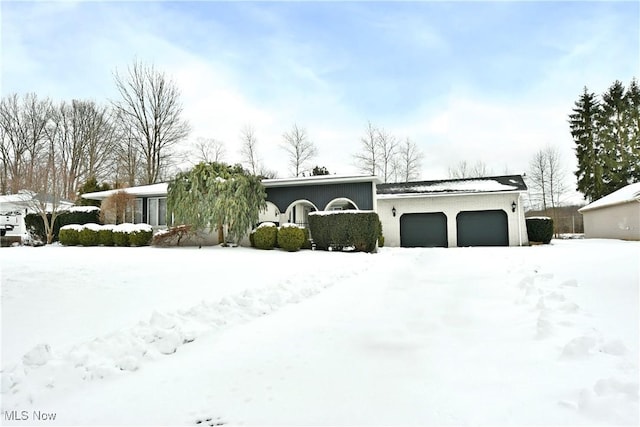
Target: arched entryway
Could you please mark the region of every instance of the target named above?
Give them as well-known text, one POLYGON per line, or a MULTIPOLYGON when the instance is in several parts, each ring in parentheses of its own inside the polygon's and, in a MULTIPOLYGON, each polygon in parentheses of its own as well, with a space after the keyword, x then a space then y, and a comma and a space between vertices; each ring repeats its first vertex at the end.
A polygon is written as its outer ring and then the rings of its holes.
POLYGON ((280 221, 280 217, 281 213, 277 206, 273 203, 269 201, 266 201, 266 205, 265 209, 259 212, 259 223, 268 222, 273 222, 278 225, 280 221))
POLYGON ((288 207, 285 212, 285 221, 290 223, 294 223, 304 227, 308 228, 308 216, 310 212, 313 212, 318 210, 314 204, 307 200, 297 200, 291 203, 288 207))

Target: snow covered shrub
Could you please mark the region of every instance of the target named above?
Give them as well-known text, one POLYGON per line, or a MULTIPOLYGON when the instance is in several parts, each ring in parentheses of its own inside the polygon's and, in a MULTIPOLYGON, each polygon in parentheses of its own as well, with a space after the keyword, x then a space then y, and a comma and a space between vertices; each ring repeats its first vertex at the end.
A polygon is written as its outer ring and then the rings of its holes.
POLYGON ((259 249, 273 249, 277 242, 277 228, 275 224, 271 222, 264 222, 259 225, 254 234, 254 239, 255 247, 259 249))
POLYGON ((112 234, 115 247, 116 246, 129 246, 129 235, 126 231, 114 229, 112 234))
POLYGON ((302 246, 304 244, 305 236, 303 229, 294 224, 285 224, 278 228, 277 235, 277 242, 279 247, 287 251, 291 252, 298 251, 302 246))
POLYGON ((352 250, 368 252, 374 252, 379 235, 379 219, 377 213, 370 211, 344 210, 346 211, 312 212, 309 215, 310 231, 317 248, 327 250, 343 250, 343 248, 353 248, 352 250))
POLYGON ((79 231, 77 226, 69 225, 68 226, 62 227, 59 232, 59 240, 62 245, 67 246, 74 246, 78 245, 79 241, 79 231))
POLYGON ((78 237, 79 244, 83 246, 97 246, 99 242, 98 233, 98 229, 91 227, 84 226, 80 231, 78 237))
POLYGON ((134 246, 149 246, 151 242, 153 235, 153 230, 138 230, 136 231, 132 231, 129 235, 129 243, 134 246))
POLYGON ((98 242, 100 245, 109 246, 114 246, 113 230, 111 227, 105 226, 98 231, 98 242))
POLYGON ((530 218, 526 218, 526 226, 527 230, 528 238, 530 242, 541 242, 545 244, 549 244, 553 236, 554 226, 553 220, 548 217, 532 217, 530 218))

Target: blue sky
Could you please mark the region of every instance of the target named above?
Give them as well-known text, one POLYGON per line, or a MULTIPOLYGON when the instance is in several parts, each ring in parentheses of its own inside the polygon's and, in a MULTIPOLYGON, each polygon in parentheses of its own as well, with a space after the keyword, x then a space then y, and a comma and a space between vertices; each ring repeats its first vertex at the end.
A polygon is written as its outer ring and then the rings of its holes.
POLYGON ((122 70, 136 58, 152 63, 173 78, 181 90, 185 114, 193 129, 190 141, 200 137, 217 138, 227 145, 227 161, 239 161, 239 129, 247 123, 255 128, 259 143, 258 148, 266 166, 287 177, 286 162, 279 146, 282 134, 295 123, 306 128, 320 151, 316 163, 336 173, 356 173, 351 160, 368 120, 399 137, 413 139, 425 153, 422 179, 446 178, 447 168, 463 160, 485 162, 496 174, 525 172, 533 153, 547 144, 559 146, 570 173, 576 167, 566 117, 584 86, 600 94, 617 78, 627 84, 640 71, 640 4, 636 2, 145 2, 3 2, 1 6, 2 34, 2 94, 32 92, 58 100, 84 97, 102 102, 116 97, 112 72, 122 70))

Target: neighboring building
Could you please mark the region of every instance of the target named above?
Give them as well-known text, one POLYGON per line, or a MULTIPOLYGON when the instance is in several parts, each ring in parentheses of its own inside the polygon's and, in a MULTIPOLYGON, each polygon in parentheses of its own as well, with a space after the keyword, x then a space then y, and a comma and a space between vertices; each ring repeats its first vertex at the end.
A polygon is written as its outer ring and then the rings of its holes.
MULTIPOLYGON (((505 246, 528 245, 522 198, 527 189, 520 175, 462 180, 428 181, 400 184, 380 184, 379 178, 372 176, 346 176, 326 175, 307 177, 263 180, 267 195, 267 208, 259 215, 259 222, 271 221, 277 224, 292 223, 308 225, 308 212, 349 209, 377 211, 380 217, 386 246, 441 246, 445 247, 498 245, 505 246)), ((123 189, 135 197, 135 209, 131 210, 129 221, 136 223, 143 222, 159 228, 167 226, 166 197, 168 184, 162 183, 123 189)), ((120 190, 111 190, 81 195, 86 199, 103 200, 120 190)), ((214 236, 201 237, 209 244, 217 243, 214 236)))
POLYGON ((634 183, 626 186, 578 210, 583 216, 585 238, 604 238, 640 241, 640 183, 634 183))
POLYGON ((474 246, 519 246, 528 245, 523 198, 528 190, 521 175, 506 176, 387 184, 377 185, 378 213, 383 225, 383 234, 385 238, 385 245, 407 247, 451 247, 474 246))
MULTIPOLYGON (((40 205, 40 201, 35 200, 36 194, 29 191, 21 191, 16 194, 4 195, 0 195, 0 230, 2 230, 2 245, 10 245, 14 243, 24 243, 29 242, 30 237, 25 224, 25 216, 30 213, 37 213, 33 205, 40 205)), ((73 205, 71 201, 64 200, 56 202, 56 209, 60 211, 65 210, 73 205)), ((54 204, 50 201, 45 200, 45 208, 49 213, 53 208, 54 204)))

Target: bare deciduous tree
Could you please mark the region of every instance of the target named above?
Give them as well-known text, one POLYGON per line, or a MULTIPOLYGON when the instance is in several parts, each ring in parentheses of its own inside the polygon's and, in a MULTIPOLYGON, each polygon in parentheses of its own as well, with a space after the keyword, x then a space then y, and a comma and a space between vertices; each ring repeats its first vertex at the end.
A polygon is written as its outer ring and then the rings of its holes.
POLYGON ((194 165, 201 162, 209 163, 214 162, 220 162, 224 161, 225 154, 226 150, 223 142, 212 138, 197 138, 192 150, 191 163, 194 165))
POLYGON ((375 126, 369 121, 365 130, 365 135, 360 140, 360 151, 353 156, 357 168, 363 173, 373 176, 378 173, 378 168, 379 152, 378 145, 377 130, 375 126))
POLYGON ((378 129, 377 134, 377 141, 380 158, 380 169, 384 183, 389 182, 393 174, 393 167, 396 154, 399 143, 396 137, 383 129, 378 129))
POLYGON ((462 160, 455 167, 449 167, 448 173, 450 179, 461 179, 470 178, 485 177, 491 175, 492 171, 487 167, 485 163, 479 160, 474 165, 470 165, 466 160, 462 160))
POLYGON ((285 150, 289 157, 289 163, 293 172, 297 178, 302 173, 307 162, 316 156, 317 150, 312 141, 310 141, 304 128, 300 128, 297 124, 294 124, 291 131, 283 134, 284 142, 281 147, 285 150))
POLYGON ((114 75, 116 86, 121 97, 119 101, 113 102, 124 128, 129 129, 141 154, 144 168, 144 173, 141 184, 151 184, 157 182, 163 174, 163 167, 167 166, 171 149, 188 135, 190 129, 188 123, 181 118, 182 108, 180 101, 180 93, 175 83, 167 78, 164 74, 156 70, 154 66, 135 61, 129 68, 126 76, 122 76, 116 71, 114 75))
POLYGON ((41 162, 46 161, 45 127, 50 117, 51 109, 51 102, 47 99, 39 100, 35 94, 31 93, 20 98, 16 93, 3 98, 0 104, 0 128, 2 128, 2 137, 0 151, 0 158, 2 162, 3 186, 3 192, 9 191, 15 193, 22 189, 31 190, 41 162))
POLYGON ((393 169, 394 169, 396 177, 396 182, 409 182, 418 179, 420 176, 421 165, 423 154, 417 145, 408 138, 406 138, 404 142, 399 145, 398 150, 393 169))
POLYGON ((562 167, 560 155, 556 147, 547 146, 536 152, 530 162, 529 169, 529 180, 531 187, 530 196, 532 199, 532 203, 536 204, 546 212, 550 206, 555 211, 562 201, 562 198, 567 191, 566 185, 564 181, 566 176, 566 170, 562 167))
POLYGON ((243 163, 253 175, 257 175, 260 170, 260 160, 257 151, 257 139, 253 127, 250 125, 246 125, 240 130, 241 146, 240 152, 243 163))

